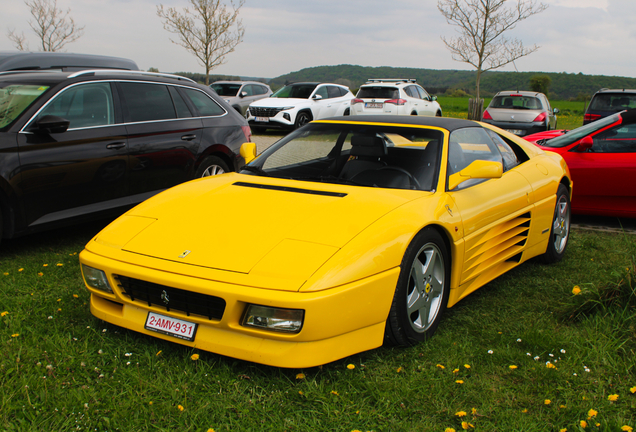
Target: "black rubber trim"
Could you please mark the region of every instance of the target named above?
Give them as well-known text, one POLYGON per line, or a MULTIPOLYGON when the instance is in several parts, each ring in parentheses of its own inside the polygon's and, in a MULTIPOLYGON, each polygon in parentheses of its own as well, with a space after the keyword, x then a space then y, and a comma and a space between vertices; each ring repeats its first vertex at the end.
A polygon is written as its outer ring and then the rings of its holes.
POLYGON ((297 188, 263 184, 259 184, 244 182, 236 182, 232 185, 247 187, 250 187, 260 189, 274 190, 297 193, 302 193, 306 194, 326 196, 337 197, 343 197, 347 196, 347 193, 340 193, 324 191, 320 191, 314 190, 297 188))

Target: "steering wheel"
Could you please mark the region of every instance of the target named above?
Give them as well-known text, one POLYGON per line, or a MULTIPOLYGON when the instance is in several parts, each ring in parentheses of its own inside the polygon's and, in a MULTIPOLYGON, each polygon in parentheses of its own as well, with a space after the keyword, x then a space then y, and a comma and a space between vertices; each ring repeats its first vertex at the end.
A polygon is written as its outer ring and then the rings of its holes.
POLYGON ((407 175, 409 179, 410 184, 416 188, 414 189, 422 189, 421 185, 420 184, 416 178, 408 171, 400 167, 394 166, 385 166, 378 169, 381 170, 391 170, 401 172, 407 175))

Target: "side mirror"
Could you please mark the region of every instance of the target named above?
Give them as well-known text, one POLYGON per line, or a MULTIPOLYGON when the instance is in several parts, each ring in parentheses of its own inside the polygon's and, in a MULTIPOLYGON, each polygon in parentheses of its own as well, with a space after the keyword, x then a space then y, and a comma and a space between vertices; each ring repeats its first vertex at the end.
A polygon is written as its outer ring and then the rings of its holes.
POLYGON ((437 101, 437 97, 436 96, 432 96, 431 99, 431 101, 437 101))
POLYGON ((39 118, 35 120, 34 130, 35 132, 48 133, 48 134, 55 133, 61 133, 66 132, 70 124, 70 121, 58 116, 50 115, 46 115, 39 118))
POLYGON ((246 91, 242 91, 241 93, 240 91, 239 97, 242 98, 246 97, 247 96, 247 92, 246 91))
POLYGON ((317 100, 321 100, 322 98, 322 96, 318 94, 315 94, 312 98, 312 99, 317 100))
POLYGON ((557 114, 561 111, 557 108, 554 108, 553 111, 554 114, 557 114))
POLYGON ((240 155, 244 158, 245 162, 245 164, 247 164, 252 161, 256 158, 256 144, 251 142, 246 142, 241 145, 240 150, 240 155))
POLYGON ((592 137, 588 136, 582 138, 578 145, 576 149, 577 152, 586 152, 591 149, 594 143, 592 137))
POLYGON ((476 160, 462 170, 449 176, 448 190, 453 190, 460 184, 470 179, 484 179, 501 178, 503 174, 503 166, 500 162, 480 160, 476 160))

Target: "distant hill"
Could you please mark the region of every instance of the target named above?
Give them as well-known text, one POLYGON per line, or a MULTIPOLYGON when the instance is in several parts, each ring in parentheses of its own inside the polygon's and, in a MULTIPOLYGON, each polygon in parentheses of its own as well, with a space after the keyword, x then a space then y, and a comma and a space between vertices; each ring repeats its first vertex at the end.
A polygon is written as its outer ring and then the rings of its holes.
MULTIPOLYGON (((341 83, 354 90, 371 78, 414 78, 430 93, 436 95, 451 93, 455 90, 462 90, 470 94, 474 93, 475 87, 476 72, 471 71, 384 67, 368 67, 353 65, 337 65, 307 68, 271 79, 268 84, 275 90, 289 82, 312 81, 341 83)), ((502 72, 493 71, 482 74, 481 89, 482 96, 491 96, 501 90, 530 90, 530 78, 536 75, 547 75, 551 78, 550 98, 563 100, 576 99, 585 100, 601 88, 629 88, 636 89, 636 78, 611 76, 562 73, 528 72, 502 72)))

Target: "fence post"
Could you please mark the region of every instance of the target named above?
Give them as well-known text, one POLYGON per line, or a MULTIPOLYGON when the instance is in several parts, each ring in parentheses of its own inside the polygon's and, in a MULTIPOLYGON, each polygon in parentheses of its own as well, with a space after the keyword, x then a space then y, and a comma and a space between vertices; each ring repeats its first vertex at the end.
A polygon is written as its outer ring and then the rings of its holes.
POLYGON ((477 100, 472 98, 469 99, 468 114, 468 120, 474 120, 481 121, 482 117, 484 99, 477 100))

